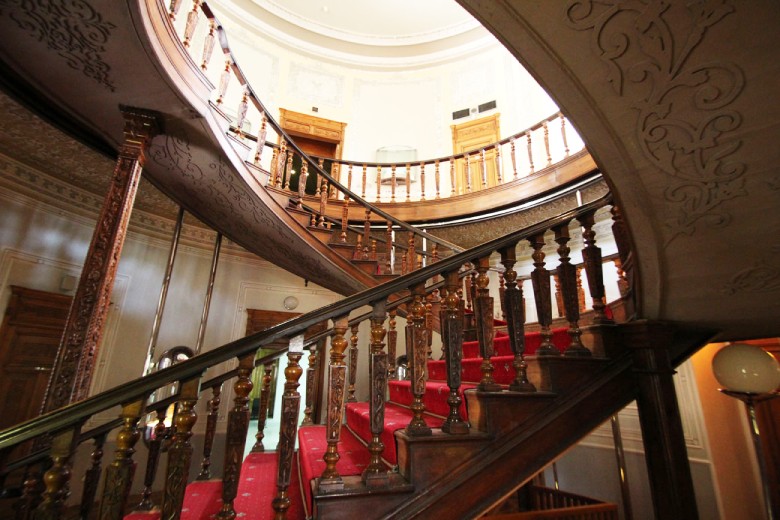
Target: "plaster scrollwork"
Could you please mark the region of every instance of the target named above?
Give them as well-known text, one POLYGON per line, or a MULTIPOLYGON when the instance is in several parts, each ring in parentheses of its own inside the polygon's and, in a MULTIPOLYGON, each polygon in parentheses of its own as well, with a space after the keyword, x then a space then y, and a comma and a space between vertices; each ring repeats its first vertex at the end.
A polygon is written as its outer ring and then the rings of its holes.
POLYGON ((733 295, 739 293, 763 293, 772 292, 780 290, 780 267, 776 265, 770 265, 761 259, 752 266, 741 271, 732 277, 730 281, 721 287, 721 293, 728 295, 733 295))
POLYGON ((26 0, 7 0, 4 7, 0 8, 0 15, 8 16, 17 24, 20 29, 28 31, 33 38, 46 44, 48 48, 58 53, 72 69, 79 70, 86 76, 94 80, 113 92, 116 88, 110 77, 111 66, 103 60, 103 56, 111 33, 117 26, 107 21, 85 0, 54 0, 45 2, 26 0))
POLYGON ((742 143, 734 134, 741 125, 743 116, 732 105, 744 88, 744 74, 738 65, 724 61, 698 62, 695 50, 705 40, 708 31, 736 10, 729 0, 702 0, 684 5, 675 5, 665 0, 598 1, 592 0, 570 0, 565 13, 566 21, 573 29, 592 32, 591 42, 593 50, 607 67, 607 80, 615 94, 629 100, 636 111, 636 137, 643 154, 653 165, 673 178, 664 193, 665 199, 674 206, 666 223, 673 237, 694 232, 698 223, 713 227, 722 227, 730 222, 731 216, 721 203, 745 195, 745 164, 736 157, 742 143), (678 13, 687 8, 687 17, 678 13))

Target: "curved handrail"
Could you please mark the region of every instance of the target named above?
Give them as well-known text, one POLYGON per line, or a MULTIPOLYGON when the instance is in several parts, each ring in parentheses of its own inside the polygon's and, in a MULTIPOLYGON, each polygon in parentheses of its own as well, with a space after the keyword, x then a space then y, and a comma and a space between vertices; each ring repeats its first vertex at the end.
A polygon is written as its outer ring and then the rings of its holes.
POLYGON ((46 433, 56 432, 82 424, 90 416, 115 406, 147 398, 155 390, 173 381, 188 381, 200 377, 207 369, 220 363, 252 353, 264 345, 280 340, 303 334, 308 327, 326 320, 347 316, 352 310, 381 301, 410 287, 422 284, 434 276, 460 269, 464 263, 488 256, 495 250, 511 246, 551 228, 568 222, 580 215, 595 211, 612 201, 611 193, 601 198, 557 216, 451 256, 376 287, 371 288, 249 336, 234 341, 215 349, 198 355, 188 360, 106 391, 86 399, 19 424, 0 432, 0 452, 4 449, 46 433))

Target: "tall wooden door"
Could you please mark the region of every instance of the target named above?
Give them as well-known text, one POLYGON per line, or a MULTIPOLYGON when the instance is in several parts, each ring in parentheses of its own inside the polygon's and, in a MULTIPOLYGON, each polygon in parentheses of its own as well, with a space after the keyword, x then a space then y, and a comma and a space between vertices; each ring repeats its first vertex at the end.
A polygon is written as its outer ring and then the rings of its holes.
POLYGON ((70 296, 12 286, 12 294, 0 331, 0 397, 0 430, 39 415, 43 399, 61 338, 72 299, 70 296))

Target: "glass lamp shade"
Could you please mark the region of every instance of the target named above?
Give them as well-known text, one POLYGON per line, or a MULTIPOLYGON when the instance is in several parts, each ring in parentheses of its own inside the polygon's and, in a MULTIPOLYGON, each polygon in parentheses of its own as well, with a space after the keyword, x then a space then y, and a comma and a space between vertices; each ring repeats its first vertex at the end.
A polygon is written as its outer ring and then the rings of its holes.
POLYGON ((780 363, 769 353, 759 347, 745 344, 731 344, 718 351, 712 361, 713 371, 718 382, 727 390, 738 392, 759 394, 772 392, 780 386, 780 363))

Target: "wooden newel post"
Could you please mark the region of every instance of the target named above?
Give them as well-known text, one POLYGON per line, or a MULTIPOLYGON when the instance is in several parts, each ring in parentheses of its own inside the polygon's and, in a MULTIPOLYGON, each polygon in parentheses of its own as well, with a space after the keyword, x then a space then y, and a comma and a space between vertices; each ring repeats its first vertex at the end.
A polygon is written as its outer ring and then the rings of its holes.
POLYGON ((517 283, 517 274, 514 268, 516 261, 516 243, 500 251, 501 261, 505 268, 504 278, 506 283, 505 294, 505 309, 508 333, 511 347, 514 354, 513 366, 515 370, 515 378, 510 385, 510 390, 520 392, 536 392, 536 387, 528 380, 527 371, 527 364, 524 358, 525 344, 524 326, 525 322, 525 311, 521 287, 517 283))
POLYGON ((223 520, 235 518, 235 512, 233 504, 237 494, 244 451, 249 422, 249 414, 248 403, 253 384, 251 380, 251 373, 254 368, 254 352, 239 358, 238 373, 234 387, 235 396, 233 409, 228 413, 228 419, 222 483, 222 497, 223 505, 216 518, 223 520))
POLYGON ((560 262, 557 271, 566 318, 569 323, 569 333, 571 341, 565 352, 565 356, 584 357, 591 356, 591 352, 582 344, 581 338, 582 332, 579 326, 579 306, 577 294, 576 273, 576 267, 570 263, 568 242, 570 238, 568 222, 554 228, 555 240, 559 246, 557 250, 560 258, 560 262))
POLYGON ((461 311, 460 299, 457 294, 460 283, 459 272, 456 270, 445 274, 445 288, 446 294, 443 300, 443 307, 440 312, 441 331, 447 376, 447 383, 450 390, 448 398, 449 412, 447 419, 442 425, 442 431, 452 434, 465 434, 469 432, 469 425, 461 419, 459 411, 462 400, 459 394, 461 383, 461 369, 463 334, 463 321, 461 311))
POLYGON ((432 431, 423 418, 425 407, 423 400, 426 382, 427 346, 427 331, 425 327, 425 308, 423 301, 425 294, 425 284, 418 284, 410 289, 414 300, 409 304, 406 330, 406 351, 410 366, 413 400, 410 407, 414 415, 406 429, 406 434, 412 436, 420 436, 431 435, 432 431))
POLYGON ((531 275, 538 318, 541 328, 540 334, 542 339, 540 346, 537 351, 537 356, 554 355, 560 355, 560 351, 554 346, 551 340, 552 334, 550 327, 552 322, 552 308, 550 280, 550 273, 545 267, 545 254, 542 250, 545 244, 544 233, 540 233, 528 239, 533 251, 532 256, 535 268, 532 272, 531 275))
POLYGON ((67 320, 42 408, 43 412, 50 411, 87 397, 98 349, 102 336, 118 262, 120 257, 141 173, 146 146, 159 131, 157 113, 126 107, 120 107, 125 119, 124 140, 84 263, 80 279, 67 320))
POLYGON ((368 446, 371 456, 369 464, 364 471, 362 477, 367 486, 385 485, 388 481, 388 476, 381 458, 385 446, 380 439, 384 426, 385 397, 387 389, 388 365, 383 341, 386 334, 384 323, 386 316, 386 302, 382 300, 373 304, 373 310, 371 318, 371 335, 369 375, 370 385, 370 411, 372 439, 368 446))
POLYGON ((161 518, 168 519, 178 519, 180 516, 192 458, 193 450, 190 440, 192 436, 192 430, 197 420, 197 415, 194 409, 200 389, 200 377, 180 382, 179 398, 172 424, 173 432, 172 444, 168 451, 168 455, 161 518))
POLYGON ((334 334, 331 339, 330 365, 329 370, 328 408, 326 428, 327 444, 326 452, 323 457, 326 467, 320 478, 319 485, 320 490, 326 491, 343 489, 343 481, 336 468, 336 464, 340 458, 337 445, 340 439, 345 387, 346 369, 344 362, 344 352, 347 348, 348 340, 344 337, 348 327, 348 315, 334 319, 334 334))
POLYGON ((501 386, 494 381, 493 374, 494 369, 491 360, 494 350, 493 344, 494 334, 493 311, 494 300, 489 294, 488 286, 489 280, 487 273, 489 266, 489 257, 484 257, 476 260, 476 269, 478 274, 476 280, 476 293, 474 299, 474 308, 476 327, 481 357, 483 358, 481 366, 481 380, 478 386, 479 390, 488 392, 501 391, 501 386))
POLYGON ((284 371, 285 377, 284 392, 282 398, 280 437, 278 445, 277 494, 272 503, 275 513, 274 520, 284 520, 290 505, 290 499, 288 495, 288 488, 290 483, 297 430, 297 425, 300 407, 299 380, 303 372, 299 362, 303 354, 304 335, 300 335, 291 339, 288 354, 288 364, 284 371))

